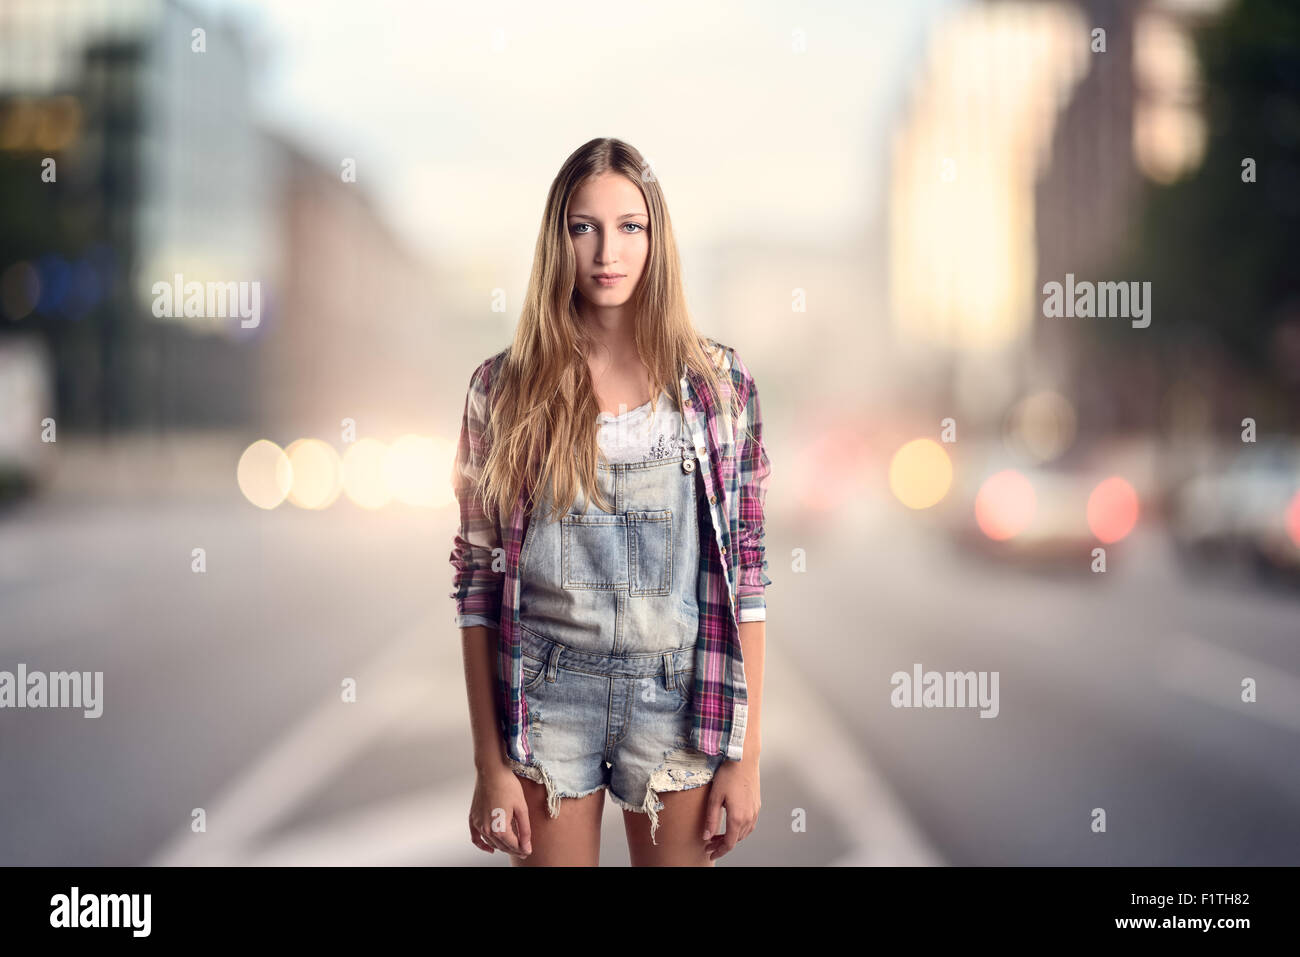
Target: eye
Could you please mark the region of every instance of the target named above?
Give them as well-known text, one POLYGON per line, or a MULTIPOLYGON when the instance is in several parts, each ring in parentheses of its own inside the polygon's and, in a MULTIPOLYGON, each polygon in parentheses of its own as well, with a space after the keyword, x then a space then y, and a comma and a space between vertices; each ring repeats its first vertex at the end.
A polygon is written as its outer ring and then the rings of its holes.
MULTIPOLYGON (((581 227, 589 227, 595 229, 590 223, 576 223, 571 228, 571 232, 580 235, 584 235, 585 231, 579 232, 581 227)), ((623 224, 624 227, 630 226, 633 227, 633 231, 643 231, 647 228, 638 223, 630 222, 623 224)))

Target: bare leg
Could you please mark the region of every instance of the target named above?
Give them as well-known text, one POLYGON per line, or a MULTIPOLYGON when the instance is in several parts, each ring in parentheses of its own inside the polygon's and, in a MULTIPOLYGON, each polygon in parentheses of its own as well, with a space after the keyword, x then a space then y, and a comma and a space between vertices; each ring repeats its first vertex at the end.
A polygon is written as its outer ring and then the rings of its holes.
POLYGON ((603 788, 581 798, 561 798, 558 817, 552 818, 548 813, 546 788, 543 784, 521 776, 521 783, 528 808, 533 852, 526 858, 509 856, 513 866, 598 866, 599 860, 601 822, 606 796, 603 788))
POLYGON ((648 814, 623 810, 624 822, 632 866, 716 866, 706 855, 707 844, 703 839, 708 797, 713 782, 709 783, 688 790, 656 792, 664 807, 658 814, 658 824, 653 845, 650 836, 650 820, 648 814))

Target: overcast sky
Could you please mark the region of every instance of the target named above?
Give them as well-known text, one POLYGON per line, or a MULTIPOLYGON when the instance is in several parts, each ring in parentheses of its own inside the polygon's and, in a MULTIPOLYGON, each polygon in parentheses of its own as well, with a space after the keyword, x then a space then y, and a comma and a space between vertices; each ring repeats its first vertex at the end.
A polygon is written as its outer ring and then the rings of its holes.
POLYGON ((600 4, 519 2, 450 4, 341 0, 190 0, 197 7, 233 13, 263 50, 255 83, 261 112, 271 124, 286 129, 324 161, 356 157, 359 179, 413 244, 438 258, 530 257, 547 188, 567 153, 595 135, 624 138, 647 155, 664 185, 678 232, 704 244, 736 236, 812 242, 860 236, 883 171, 887 126, 924 50, 925 31, 932 17, 959 0, 914 0, 865 3, 673 2, 600 4), (792 52, 796 30, 806 35, 806 53, 792 52))

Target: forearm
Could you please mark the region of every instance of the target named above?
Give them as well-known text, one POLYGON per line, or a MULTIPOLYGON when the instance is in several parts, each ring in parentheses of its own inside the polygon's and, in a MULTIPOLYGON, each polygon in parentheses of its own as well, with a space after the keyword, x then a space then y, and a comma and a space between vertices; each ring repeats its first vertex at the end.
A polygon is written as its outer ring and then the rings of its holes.
POLYGON ((480 625, 462 628, 462 645, 475 765, 479 772, 507 767, 505 743, 499 728, 496 688, 496 665, 498 634, 496 630, 480 625))
POLYGON ((758 762, 761 750, 761 714, 765 643, 765 621, 739 622, 739 632, 746 683, 748 708, 745 739, 743 743, 743 755, 741 763, 758 762))

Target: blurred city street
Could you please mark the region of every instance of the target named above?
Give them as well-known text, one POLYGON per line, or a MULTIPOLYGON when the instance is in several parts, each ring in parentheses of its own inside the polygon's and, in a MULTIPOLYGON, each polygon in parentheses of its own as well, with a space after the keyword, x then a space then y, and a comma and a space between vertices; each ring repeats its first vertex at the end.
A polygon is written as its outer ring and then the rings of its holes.
MULTIPOLYGON (((459 638, 448 597, 449 513, 379 512, 358 523, 345 506, 326 512, 260 512, 241 502, 168 501, 156 488, 148 501, 125 494, 97 504, 74 491, 22 506, 8 516, 3 537, 6 659, 55 671, 69 661, 106 674, 105 714, 91 724, 68 728, 80 714, 12 713, 12 733, 0 738, 3 776, 0 860, 8 864, 506 864, 471 847, 466 824, 474 780, 459 638), (210 564, 204 576, 190 572, 189 548, 206 547, 210 564), (358 680, 358 702, 341 704, 339 686, 347 676, 358 680), (207 833, 189 833, 191 808, 207 811, 207 833), (100 609, 94 623, 77 622, 76 609, 100 609)), ((927 864, 938 860, 858 748, 854 728, 842 726, 823 689, 809 689, 775 644, 768 664, 774 708, 764 758, 766 808, 773 824, 732 854, 736 862, 927 864), (808 834, 789 834, 788 816, 795 806, 807 810, 808 834), (801 739, 815 732, 817 748, 801 739)), ((616 808, 606 812, 606 860, 628 860, 616 808)), ((107 471, 79 459, 80 475, 107 471)), ((195 463, 211 460, 190 444, 195 463)))
MULTIPOLYGON (((1300 74, 1300 10, 1292 0, 942 0, 874 3, 614 6, 598 19, 511 0, 495 6, 330 0, 0 0, 0 865, 509 864, 472 846, 467 821, 475 777, 450 553, 460 525, 452 473, 475 368, 509 346, 555 367, 518 376, 539 390, 520 435, 552 440, 596 389, 568 344, 582 341, 581 208, 561 215, 565 161, 587 147, 628 149, 622 171, 647 203, 650 295, 637 297, 636 342, 690 344, 692 329, 733 349, 762 399, 768 589, 760 825, 722 865, 1294 865, 1300 862, 1300 304, 1293 248, 1300 226, 1300 102, 1284 82, 1300 74), (27 702, 21 669, 104 674, 103 715, 27 702), (985 712, 956 696, 965 675, 994 691, 985 712), (936 698, 901 707, 913 681, 936 698)), ((606 807, 602 861, 628 863, 620 812, 606 807)))
MULTIPOLYGON (((1134 536, 1102 576, 1080 571, 1033 576, 966 555, 918 528, 896 503, 862 503, 826 531, 777 513, 768 530, 769 554, 807 551, 807 572, 772 563, 765 710, 761 827, 722 864, 1281 864, 1291 862, 1299 835, 1300 770, 1293 759, 1300 729, 1296 596, 1237 580, 1184 581, 1158 529, 1134 536), (915 663, 942 670, 999 670, 1000 714, 988 721, 969 709, 893 709, 888 676, 915 663), (1243 674, 1259 681, 1258 704, 1228 705, 1243 674), (843 618, 845 580, 854 581, 859 618, 843 618), (1088 830, 1093 807, 1107 809, 1107 834, 1088 830), (806 812, 806 834, 790 828, 796 808, 806 812)), ((177 472, 174 484, 195 494, 89 498, 76 476, 6 514, 0 532, 0 588, 6 609, 2 656, 31 668, 103 670, 106 707, 98 720, 56 711, 10 711, 0 745, 0 860, 7 864, 507 864, 472 847, 465 831, 473 778, 459 638, 445 593, 450 511, 387 510, 357 518, 346 503, 322 512, 255 510, 234 496, 212 495, 177 472), (207 573, 190 572, 190 548, 207 549, 207 573), (357 679, 357 702, 339 700, 344 679, 357 679), (206 833, 190 833, 193 808, 206 811, 206 833)), ((619 812, 608 806, 602 861, 627 863, 619 812)), ((192 443, 184 452, 198 464, 221 457, 192 443)), ((97 471, 78 457, 79 476, 97 471)))

